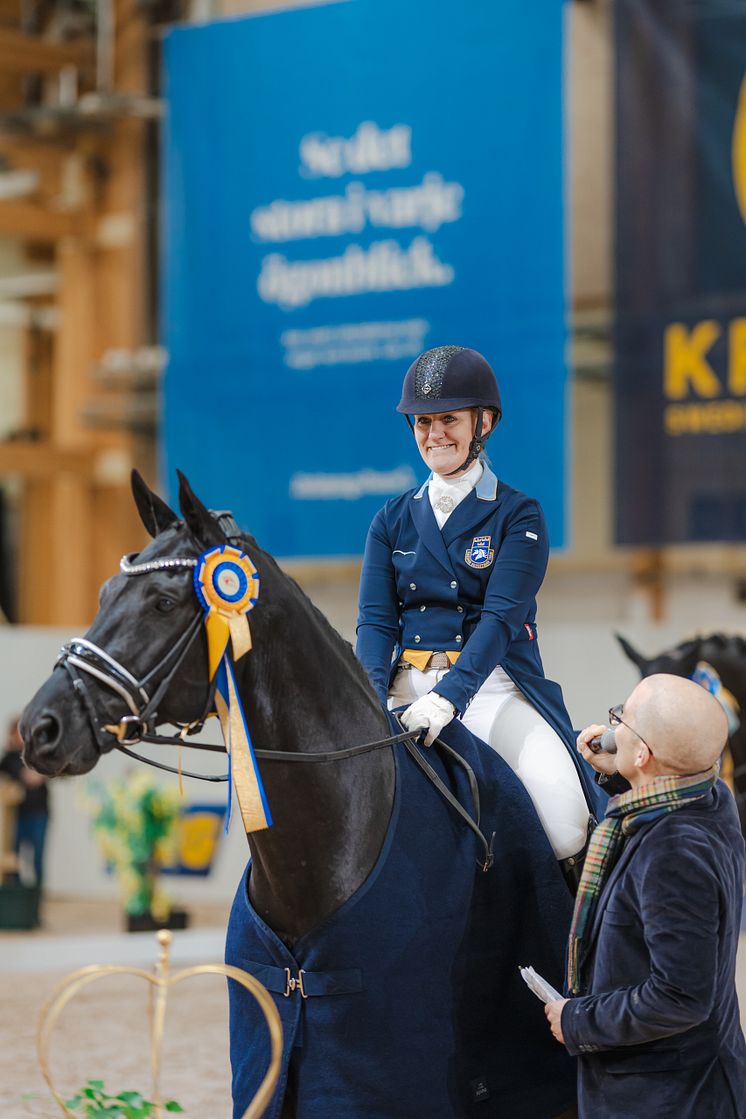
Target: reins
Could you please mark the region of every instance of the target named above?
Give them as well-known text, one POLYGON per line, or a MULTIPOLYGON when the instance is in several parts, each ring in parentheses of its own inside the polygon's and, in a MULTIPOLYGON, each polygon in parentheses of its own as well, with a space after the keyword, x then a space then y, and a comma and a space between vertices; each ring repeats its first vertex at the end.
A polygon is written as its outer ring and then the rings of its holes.
MULTIPOLYGON (((255 749, 256 759, 271 762, 327 763, 346 760, 403 743, 409 755, 446 801, 457 813, 478 839, 484 850, 484 861, 479 863, 484 872, 494 865, 493 845, 495 836, 494 831, 488 841, 479 826, 481 813, 478 783, 473 769, 460 754, 441 739, 434 742, 449 759, 463 769, 468 780, 475 816, 471 816, 446 785, 418 748, 420 736, 407 731, 386 738, 340 750, 308 753, 297 751, 278 751, 255 749)), ((226 782, 229 778, 227 774, 214 776, 191 773, 147 758, 118 743, 117 748, 130 757, 167 772, 212 782, 226 782)), ((178 745, 215 752, 226 753, 225 747, 209 743, 187 742, 179 736, 143 735, 141 741, 178 745)))

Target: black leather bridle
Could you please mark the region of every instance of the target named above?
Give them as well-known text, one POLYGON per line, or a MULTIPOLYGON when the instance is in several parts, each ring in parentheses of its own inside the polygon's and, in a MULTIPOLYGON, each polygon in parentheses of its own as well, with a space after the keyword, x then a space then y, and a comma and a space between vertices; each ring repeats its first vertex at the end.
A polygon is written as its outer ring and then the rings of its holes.
MULTIPOLYGON (((189 736, 199 733, 213 710, 215 683, 209 687, 203 709, 198 719, 180 726, 180 737, 159 734, 157 730, 158 709, 183 661, 203 627, 203 612, 198 610, 178 639, 155 665, 139 679, 108 652, 87 638, 74 638, 62 647, 57 662, 70 676, 75 691, 84 706, 99 754, 105 752, 110 743, 104 734, 115 736, 117 748, 135 759, 173 773, 179 771, 134 753, 129 747, 140 742, 184 745, 189 736), (98 711, 86 679, 95 680, 122 698, 129 710, 115 722, 105 722, 98 711)), ((196 567, 197 560, 192 558, 166 558, 138 564, 134 555, 122 557, 119 570, 126 576, 146 574, 154 571, 196 567)), ((211 781, 227 781, 227 775, 218 777, 182 771, 183 775, 211 781)))
MULTIPOLYGON (((200 774, 167 765, 136 753, 130 747, 140 742, 184 746, 226 754, 226 747, 187 739, 201 731, 208 717, 214 713, 215 681, 209 686, 204 707, 198 719, 184 724, 176 723, 181 729, 178 737, 158 734, 158 708, 178 670, 203 626, 204 614, 199 610, 166 655, 140 679, 106 651, 86 638, 74 638, 62 647, 57 663, 66 670, 85 709, 100 754, 110 745, 102 734, 114 735, 116 748, 133 759, 170 773, 211 782, 227 782, 230 776, 200 774), (123 699, 130 710, 115 723, 102 723, 85 677, 96 680, 123 699)), ((446 757, 463 768, 468 778, 474 810, 473 818, 448 788, 418 748, 422 735, 415 732, 405 731, 397 735, 340 750, 317 752, 254 750, 256 758, 264 761, 290 763, 321 763, 342 761, 402 743, 420 769, 478 838, 484 849, 484 861, 479 863, 484 871, 492 868, 494 832, 489 842, 480 830, 480 798, 476 776, 464 758, 439 738, 436 743, 446 757)), ((196 567, 198 560, 185 557, 163 558, 137 564, 135 553, 120 560, 120 572, 129 577, 157 571, 196 567)))

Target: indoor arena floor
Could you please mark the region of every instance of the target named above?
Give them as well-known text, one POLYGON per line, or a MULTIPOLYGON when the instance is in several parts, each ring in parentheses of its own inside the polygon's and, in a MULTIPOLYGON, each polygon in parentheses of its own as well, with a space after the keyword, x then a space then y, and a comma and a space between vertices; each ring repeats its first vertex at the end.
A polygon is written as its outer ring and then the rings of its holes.
MULTIPOLYGON (((0 1119, 54 1119, 62 1113, 50 1096, 37 1064, 35 1037, 39 1013, 68 973, 88 964, 125 964, 151 970, 159 949, 153 933, 124 934, 121 930, 121 913, 114 903, 57 900, 45 902, 42 928, 30 933, 0 932, 0 1119)), ((108 1092, 137 1089, 149 1097, 148 984, 117 975, 103 979, 87 988, 64 1012, 51 1046, 52 1073, 63 1096, 69 1096, 88 1079, 103 1079, 108 1092)), ((164 1098, 175 1097, 194 1119, 226 1119, 230 1114, 227 1001, 223 979, 206 975, 177 986, 169 994, 162 1080, 164 1098)), ((190 908, 191 929, 173 935, 171 973, 191 964, 221 962, 229 906, 194 906, 190 908)), ((743 1024, 746 1028, 746 928, 739 957, 738 982, 743 1024)))

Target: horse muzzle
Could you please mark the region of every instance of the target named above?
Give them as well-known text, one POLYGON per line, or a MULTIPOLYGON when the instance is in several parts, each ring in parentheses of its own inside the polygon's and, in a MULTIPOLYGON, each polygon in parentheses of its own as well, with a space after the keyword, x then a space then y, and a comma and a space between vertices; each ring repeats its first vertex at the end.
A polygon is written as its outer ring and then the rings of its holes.
MULTIPOLYGON (((29 767, 46 776, 74 775, 88 772, 95 766, 100 754, 85 713, 71 689, 66 674, 55 672, 35 695, 24 711, 20 721, 19 728, 25 747, 23 757, 29 767)), ((112 736, 112 746, 116 743, 112 736)))

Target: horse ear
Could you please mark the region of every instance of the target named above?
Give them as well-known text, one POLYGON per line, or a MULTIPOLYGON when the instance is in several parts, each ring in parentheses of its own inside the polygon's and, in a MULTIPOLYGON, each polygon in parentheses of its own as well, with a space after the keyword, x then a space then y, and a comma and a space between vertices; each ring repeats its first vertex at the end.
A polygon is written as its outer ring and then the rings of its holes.
POLYGON ((150 489, 138 471, 133 469, 131 476, 131 483, 134 500, 144 526, 152 538, 178 522, 179 518, 161 498, 150 489))
POLYGON ((616 632, 615 636, 625 654, 638 668, 643 676, 644 676, 650 662, 634 649, 634 647, 621 635, 616 632))
POLYGON ((228 539, 215 518, 194 493, 187 479, 181 472, 177 470, 177 475, 179 479, 179 505, 188 528, 199 545, 207 548, 228 543, 228 539))

